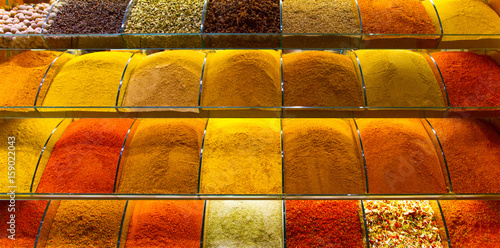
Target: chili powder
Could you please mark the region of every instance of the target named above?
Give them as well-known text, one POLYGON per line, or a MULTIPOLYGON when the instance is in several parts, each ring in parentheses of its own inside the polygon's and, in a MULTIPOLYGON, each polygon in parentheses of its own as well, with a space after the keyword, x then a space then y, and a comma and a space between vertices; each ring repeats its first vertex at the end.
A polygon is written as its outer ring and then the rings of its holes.
POLYGON ((133 121, 132 119, 82 119, 73 122, 69 125, 55 145, 42 176, 36 193, 113 193, 113 189, 116 171, 121 150, 125 137, 133 121))
POLYGON ((369 188, 369 193, 382 194, 427 193, 447 193, 445 179, 437 152, 429 135, 419 119, 370 119, 366 118, 357 120, 357 121, 363 144, 366 163, 369 188))
POLYGON ((491 57, 485 55, 481 55, 470 52, 440 52, 431 54, 435 60, 442 74, 447 90, 451 107, 496 107, 500 106, 500 68, 491 57))
POLYGON ((136 201, 134 206, 126 242, 126 247, 199 247, 201 239, 202 226, 204 206, 204 201, 183 201, 175 200, 173 201, 136 201))
POLYGON ((500 247, 500 201, 461 200, 457 200, 455 201, 440 201, 444 216, 446 221, 451 242, 453 247, 480 248, 489 248, 500 247))
POLYGON ((47 205, 48 201, 28 200, 24 200, 16 201, 15 206, 15 212, 10 212, 9 209, 10 201, 4 200, 0 202, 0 208, 2 212, 0 216, 0 229, 2 230, 0 233, 0 247, 34 247, 38 229, 47 205), (15 240, 12 240, 7 237, 12 234, 6 230, 11 228, 7 222, 11 222, 10 215, 15 214, 15 240))
POLYGON ((500 135, 488 121, 479 119, 465 118, 438 118, 434 119, 428 119, 439 137, 445 156, 450 174, 453 191, 456 193, 500 193, 500 135))
POLYGON ((359 201, 324 201, 320 200, 316 201, 290 200, 286 200, 286 221, 287 247, 364 247, 362 225, 360 217, 360 211, 361 209, 359 201))

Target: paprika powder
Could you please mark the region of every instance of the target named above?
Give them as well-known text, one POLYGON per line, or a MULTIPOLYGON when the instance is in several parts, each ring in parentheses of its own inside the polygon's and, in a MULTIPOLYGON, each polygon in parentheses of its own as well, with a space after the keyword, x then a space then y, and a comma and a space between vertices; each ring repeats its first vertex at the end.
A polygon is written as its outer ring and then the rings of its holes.
POLYGON ((73 122, 69 125, 55 145, 46 166, 36 192, 39 193, 113 193, 113 188, 117 166, 124 140, 133 121, 132 119, 82 119, 73 122))

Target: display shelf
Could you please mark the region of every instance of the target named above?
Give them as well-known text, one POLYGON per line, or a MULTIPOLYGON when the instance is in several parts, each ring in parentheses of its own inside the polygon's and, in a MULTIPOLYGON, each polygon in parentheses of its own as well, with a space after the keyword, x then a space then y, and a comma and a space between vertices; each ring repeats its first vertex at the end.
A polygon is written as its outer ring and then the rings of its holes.
MULTIPOLYGON (((377 48, 432 49, 437 48, 441 49, 472 48, 500 48, 500 33, 461 34, 449 33, 443 26, 438 10, 432 1, 428 0, 422 2, 436 30, 434 34, 378 33, 370 33, 363 29, 363 16, 359 11, 359 6, 356 14, 360 28, 360 33, 286 33, 283 29, 283 17, 280 18, 279 33, 207 33, 203 24, 206 18, 209 0, 205 0, 199 32, 189 33, 124 33, 124 29, 128 22, 131 10, 138 0, 130 0, 129 4, 122 22, 122 29, 117 34, 51 34, 46 30, 47 22, 53 20, 52 9, 56 4, 60 6, 66 0, 60 0, 52 5, 40 34, 0 34, 0 40, 10 42, 14 39, 14 43, 6 49, 19 48, 43 48, 58 49, 79 48, 83 49, 116 48, 246 48, 300 49, 307 48, 377 48), (29 44, 20 41, 31 40, 29 44)), ((280 0, 280 16, 284 10, 280 0)), ((492 3, 492 9, 499 4, 492 3)), ((494 9, 489 10, 494 13, 494 9)))

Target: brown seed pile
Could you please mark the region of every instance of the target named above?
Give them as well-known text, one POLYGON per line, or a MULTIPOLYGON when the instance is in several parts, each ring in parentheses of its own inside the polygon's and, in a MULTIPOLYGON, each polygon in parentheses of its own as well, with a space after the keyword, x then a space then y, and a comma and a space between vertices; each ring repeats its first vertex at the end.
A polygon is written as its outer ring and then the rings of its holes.
POLYGON ((95 34, 118 33, 121 31, 121 27, 128 3, 128 0, 68 0, 56 17, 52 26, 48 31, 48 33, 55 34, 95 34))
POLYGON ((280 33, 280 11, 279 0, 209 0, 208 9, 206 19, 204 23, 204 33, 280 33))

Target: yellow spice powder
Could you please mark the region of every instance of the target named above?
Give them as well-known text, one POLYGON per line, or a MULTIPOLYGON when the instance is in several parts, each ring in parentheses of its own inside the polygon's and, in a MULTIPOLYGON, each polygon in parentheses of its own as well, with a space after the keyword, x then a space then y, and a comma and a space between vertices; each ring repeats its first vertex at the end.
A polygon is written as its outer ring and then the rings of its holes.
MULTIPOLYGON (((444 107, 445 103, 440 87, 434 73, 426 59, 422 54, 406 50, 359 50, 355 52, 359 59, 363 73, 366 90, 367 106, 372 107, 444 107)), ((356 62, 356 59, 351 52, 351 56, 356 62)))
MULTIPOLYGON (((45 106, 115 106, 121 79, 127 64, 133 54, 128 52, 97 52, 79 56, 72 59, 65 64, 54 78, 51 83, 42 105, 45 106)), ((121 96, 126 87, 125 82, 127 82, 131 70, 134 66, 141 56, 135 56, 130 62, 125 76, 121 90, 121 96)))
POLYGON ((276 51, 258 50, 226 50, 208 54, 203 79, 202 102, 202 106, 281 106, 281 86, 280 63, 280 53, 276 51))
POLYGON ((16 119, 0 120, 0 138, 3 142, 0 143, 0 149, 1 157, 6 159, 2 160, 3 166, 1 166, 0 172, 5 175, 5 179, 0 180, 0 192, 9 192, 8 186, 13 185, 7 180, 8 168, 8 157, 15 157, 15 184, 17 187, 16 192, 21 193, 29 193, 37 162, 41 153, 45 143, 54 129, 63 119, 16 119), (9 154, 9 150, 8 137, 15 137, 13 153, 9 154))
POLYGON ((276 194, 282 192, 282 178, 280 124, 280 119, 256 119, 249 118, 245 119, 210 119, 208 123, 203 152, 201 175, 201 184, 200 193, 211 194, 276 194))
MULTIPOLYGON (((130 78, 123 102, 123 106, 198 106, 200 81, 205 54, 197 51, 168 51, 153 54, 148 56, 141 60, 134 70, 130 78)), ((140 111, 163 110, 161 109, 149 109, 135 109, 135 111, 140 111)), ((195 109, 172 109, 179 111, 198 111, 195 109)))

